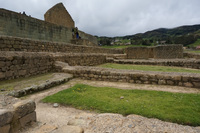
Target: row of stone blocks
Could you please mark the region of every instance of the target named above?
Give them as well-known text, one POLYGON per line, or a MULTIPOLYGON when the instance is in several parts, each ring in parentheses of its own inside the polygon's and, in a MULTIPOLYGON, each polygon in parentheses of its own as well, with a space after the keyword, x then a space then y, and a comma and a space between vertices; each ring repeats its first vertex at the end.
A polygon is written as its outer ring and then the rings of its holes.
POLYGON ((36 105, 34 101, 22 101, 17 103, 16 102, 13 106, 13 109, 9 110, 5 109, 1 109, 0 112, 0 133, 18 133, 20 130, 21 129, 33 122, 36 122, 36 115, 35 108, 36 110, 36 105))
POLYGON ((198 74, 191 74, 181 73, 173 74, 175 73, 157 72, 150 72, 138 71, 122 70, 118 70, 106 68, 92 67, 85 67, 77 66, 72 68, 72 67, 69 66, 64 68, 63 67, 62 71, 73 74, 74 76, 80 78, 90 80, 108 81, 115 82, 125 82, 141 84, 152 84, 165 85, 182 86, 187 87, 200 88, 200 75, 198 74))
POLYGON ((126 64, 143 65, 152 65, 163 66, 167 66, 180 67, 187 68, 200 69, 200 60, 198 59, 161 59, 153 60, 155 59, 143 60, 128 60, 124 59, 126 60, 119 59, 107 58, 107 62, 112 63, 122 64, 126 64))

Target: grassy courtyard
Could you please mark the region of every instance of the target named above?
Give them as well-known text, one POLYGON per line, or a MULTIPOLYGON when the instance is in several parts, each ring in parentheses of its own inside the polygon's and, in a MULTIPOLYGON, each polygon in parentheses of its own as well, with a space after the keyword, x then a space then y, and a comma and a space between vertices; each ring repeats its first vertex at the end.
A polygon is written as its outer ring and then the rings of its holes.
POLYGON ((103 113, 117 113, 125 115, 134 114, 140 115, 151 118, 157 118, 161 120, 182 124, 196 126, 200 126, 200 94, 190 94, 174 93, 158 91, 134 90, 124 90, 115 88, 103 87, 95 87, 82 84, 76 84, 76 85, 68 89, 59 92, 53 95, 47 97, 42 100, 43 102, 54 103, 59 103, 63 105, 68 105, 80 109, 88 110, 92 110, 103 113))
POLYGON ((142 65, 134 65, 122 64, 106 63, 107 64, 103 64, 98 67, 110 68, 119 69, 134 70, 150 71, 170 72, 180 72, 195 73, 200 73, 200 70, 196 69, 191 69, 185 68, 175 67, 161 66, 142 65))

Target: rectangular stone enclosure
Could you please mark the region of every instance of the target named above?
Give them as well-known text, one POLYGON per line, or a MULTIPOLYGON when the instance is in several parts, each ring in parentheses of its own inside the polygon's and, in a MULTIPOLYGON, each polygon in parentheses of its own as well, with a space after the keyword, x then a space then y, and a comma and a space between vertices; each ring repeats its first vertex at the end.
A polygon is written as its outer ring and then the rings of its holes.
POLYGON ((167 45, 163 45, 152 47, 132 47, 126 48, 125 52, 126 52, 128 60, 129 59, 146 59, 150 58, 161 59, 168 59, 179 58, 183 58, 183 46, 180 44, 177 45, 171 44, 167 45))

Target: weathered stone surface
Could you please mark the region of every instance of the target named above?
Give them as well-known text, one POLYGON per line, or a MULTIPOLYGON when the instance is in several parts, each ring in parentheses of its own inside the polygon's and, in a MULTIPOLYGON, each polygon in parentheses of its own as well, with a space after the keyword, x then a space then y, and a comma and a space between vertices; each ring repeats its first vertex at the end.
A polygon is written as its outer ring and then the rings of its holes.
POLYGON ((70 120, 67 125, 76 126, 81 126, 85 124, 86 123, 85 120, 79 119, 72 119, 74 120, 70 120))
POLYGON ((14 116, 18 119, 18 118, 22 118, 22 117, 27 115, 28 114, 32 113, 36 108, 35 102, 33 101, 22 101, 20 102, 19 102, 13 105, 15 112, 14 116))
POLYGON ((23 129, 25 127, 32 122, 36 122, 36 112, 35 111, 19 119, 20 124, 23 129))
POLYGON ((58 129, 53 131, 52 133, 84 133, 84 132, 83 128, 82 128, 78 126, 65 126, 58 128, 58 129))
POLYGON ((188 87, 193 87, 193 84, 189 82, 186 82, 182 84, 185 86, 188 87))
POLYGON ((47 11, 44 16, 45 17, 45 21, 56 24, 67 27, 72 28, 74 27, 74 22, 72 18, 62 3, 59 3, 57 4, 47 11))
POLYGON ((10 125, 6 125, 1 127, 0 128, 0 133, 10 133, 10 125))
POLYGON ((9 110, 1 109, 0 110, 0 127, 5 125, 11 122, 13 117, 13 112, 9 110))

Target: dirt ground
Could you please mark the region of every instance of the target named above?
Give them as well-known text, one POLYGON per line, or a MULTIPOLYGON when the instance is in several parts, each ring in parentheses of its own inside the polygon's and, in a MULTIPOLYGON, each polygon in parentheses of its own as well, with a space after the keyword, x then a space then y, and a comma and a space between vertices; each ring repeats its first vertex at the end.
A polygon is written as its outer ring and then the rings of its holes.
POLYGON ((88 111, 80 110, 70 107, 59 106, 55 108, 52 104, 48 104, 40 102, 40 100, 47 96, 58 92, 64 89, 71 87, 77 83, 82 83, 94 86, 105 86, 118 88, 125 89, 139 89, 148 90, 167 91, 175 93, 200 93, 200 89, 189 88, 185 87, 164 86, 152 85, 145 85, 125 83, 114 82, 96 81, 90 81, 78 79, 73 79, 67 83, 36 94, 32 95, 26 97, 26 99, 31 99, 36 102, 37 122, 29 128, 22 130, 21 133, 58 133, 58 130, 64 127, 68 127, 68 125, 76 126, 84 129, 84 133, 148 133, 152 132, 175 133, 200 133, 200 127, 194 127, 179 125, 174 123, 164 122, 160 120, 156 119, 146 118, 141 116, 135 115, 130 115, 125 117, 121 115, 117 114, 100 114, 93 112, 88 111))

